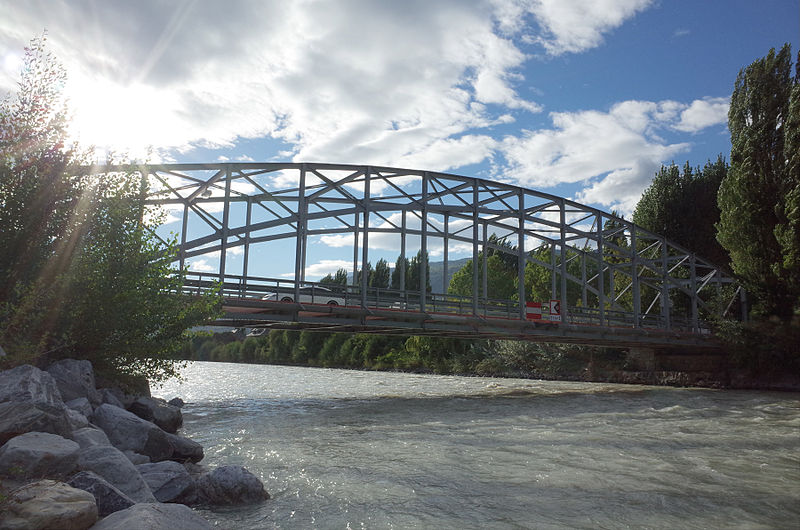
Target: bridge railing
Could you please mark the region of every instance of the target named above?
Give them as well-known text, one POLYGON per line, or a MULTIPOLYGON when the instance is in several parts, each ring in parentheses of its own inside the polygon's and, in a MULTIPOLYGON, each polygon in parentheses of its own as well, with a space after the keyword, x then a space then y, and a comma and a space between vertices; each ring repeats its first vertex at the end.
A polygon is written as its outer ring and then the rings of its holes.
MULTIPOLYGON (((419 292, 386 288, 368 287, 364 297, 360 286, 323 284, 316 282, 298 282, 288 279, 226 275, 221 283, 218 274, 191 272, 186 277, 183 293, 194 295, 210 292, 217 287, 222 298, 254 302, 294 302, 304 305, 326 305, 361 308, 364 301, 364 309, 373 309, 403 312, 420 312, 422 308, 422 299, 419 292), (299 299, 294 299, 299 291, 299 299)), ((478 298, 477 303, 477 316, 473 312, 473 297, 439 293, 428 293, 425 297, 425 313, 431 313, 517 320, 521 319, 517 300, 478 298)), ((661 314, 638 315, 638 324, 632 312, 607 308, 601 312, 599 308, 576 306, 571 306, 567 308, 564 322, 569 324, 628 328, 667 329, 665 320, 661 314)), ((709 326, 702 323, 698 329, 692 327, 691 319, 672 316, 670 320, 670 330, 678 332, 710 334, 709 326)))

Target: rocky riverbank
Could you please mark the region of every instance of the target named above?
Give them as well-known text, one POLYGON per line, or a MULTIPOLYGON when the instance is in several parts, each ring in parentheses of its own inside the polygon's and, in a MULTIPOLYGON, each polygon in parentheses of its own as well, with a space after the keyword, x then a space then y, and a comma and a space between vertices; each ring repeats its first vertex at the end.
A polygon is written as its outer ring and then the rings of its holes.
POLYGON ((182 425, 181 400, 169 401, 151 397, 147 385, 135 396, 114 387, 98 388, 92 366, 88 361, 61 360, 43 370, 26 364, 0 373, 0 529, 129 529, 138 528, 180 530, 212 528, 191 506, 214 506, 258 503, 270 499, 261 481, 241 466, 223 466, 210 470, 199 463, 204 457, 202 446, 178 433, 182 425))

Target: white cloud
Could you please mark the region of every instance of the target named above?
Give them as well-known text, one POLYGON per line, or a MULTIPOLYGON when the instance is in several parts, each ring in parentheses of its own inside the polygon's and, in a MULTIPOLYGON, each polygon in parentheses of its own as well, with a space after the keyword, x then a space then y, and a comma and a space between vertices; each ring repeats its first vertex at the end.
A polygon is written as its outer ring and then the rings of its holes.
MULTIPOLYGON (((18 50, 44 27, 48 27, 50 46, 68 67, 76 125, 84 142, 127 150, 135 157, 145 157, 148 144, 187 151, 193 146, 230 146, 239 138, 273 137, 289 142, 294 159, 410 166, 442 171, 491 157, 491 142, 479 130, 514 119, 512 113, 540 112, 541 104, 521 98, 516 87, 522 80, 519 71, 527 58, 520 45, 534 31, 525 22, 534 15, 544 32, 536 37, 550 53, 581 51, 602 43, 602 36, 648 5, 644 0, 588 2, 495 0, 324 1, 266 2, 164 2, 149 1, 33 0, 24 2, 4 2, 0 31, 0 50, 18 50)), ((0 74, 0 90, 14 86, 8 69, 19 62, 6 54, 0 74)), ((150 160, 164 159, 164 152, 149 154, 150 160)))
POLYGON ((603 43, 603 35, 615 29, 628 19, 652 5, 653 0, 530 0, 524 3, 527 7, 527 11, 533 15, 543 31, 542 35, 537 36, 532 39, 543 45, 550 55, 581 52, 599 45, 603 43))
POLYGON ((680 118, 680 122, 674 126, 676 130, 693 133, 714 125, 727 123, 729 106, 730 102, 729 98, 719 97, 717 98, 705 98, 701 100, 695 100, 689 107, 682 111, 680 118))
POLYGON ((196 272, 218 272, 218 267, 212 264, 206 259, 196 259, 188 262, 188 266, 189 270, 196 272))
POLYGON ((697 102, 687 105, 672 101, 655 102, 641 101, 626 101, 614 105, 608 112, 584 111, 569 113, 551 113, 554 128, 527 132, 521 137, 507 137, 501 146, 509 165, 500 176, 530 187, 551 187, 559 184, 586 182, 587 186, 575 198, 580 201, 616 209, 625 215, 630 214, 637 200, 663 162, 688 149, 690 144, 682 142, 670 143, 659 136, 683 122, 686 110, 694 107, 697 102))
MULTIPOLYGON (((352 263, 345 260, 322 260, 319 262, 305 267, 305 278, 312 281, 320 279, 328 274, 334 275, 339 269, 344 269, 352 273, 352 263)), ((295 274, 294 272, 281 274, 281 277, 294 278, 295 274)))

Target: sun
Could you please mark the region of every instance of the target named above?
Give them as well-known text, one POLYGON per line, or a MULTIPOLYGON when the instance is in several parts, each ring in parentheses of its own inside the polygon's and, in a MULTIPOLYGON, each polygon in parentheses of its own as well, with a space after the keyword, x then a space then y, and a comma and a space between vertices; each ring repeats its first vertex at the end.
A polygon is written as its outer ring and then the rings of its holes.
POLYGON ((93 146, 99 159, 110 152, 135 160, 144 160, 152 156, 151 151, 175 146, 175 114, 176 102, 169 92, 156 90, 152 87, 140 84, 125 85, 108 79, 77 78, 68 82, 65 92, 68 98, 68 105, 71 112, 70 137, 83 146, 93 146))

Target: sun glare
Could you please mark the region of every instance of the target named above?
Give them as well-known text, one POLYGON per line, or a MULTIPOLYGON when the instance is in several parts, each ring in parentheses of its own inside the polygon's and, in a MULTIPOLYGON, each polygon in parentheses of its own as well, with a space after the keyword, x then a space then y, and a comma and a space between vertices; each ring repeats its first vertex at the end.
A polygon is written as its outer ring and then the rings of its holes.
POLYGON ((85 146, 95 146, 98 158, 104 158, 109 151, 132 159, 143 160, 154 155, 148 153, 150 148, 169 147, 175 146, 171 123, 174 119, 173 113, 177 104, 174 97, 165 92, 158 92, 154 88, 141 85, 124 86, 107 80, 85 79, 70 80, 66 90, 72 115, 70 130, 72 138, 85 146))

